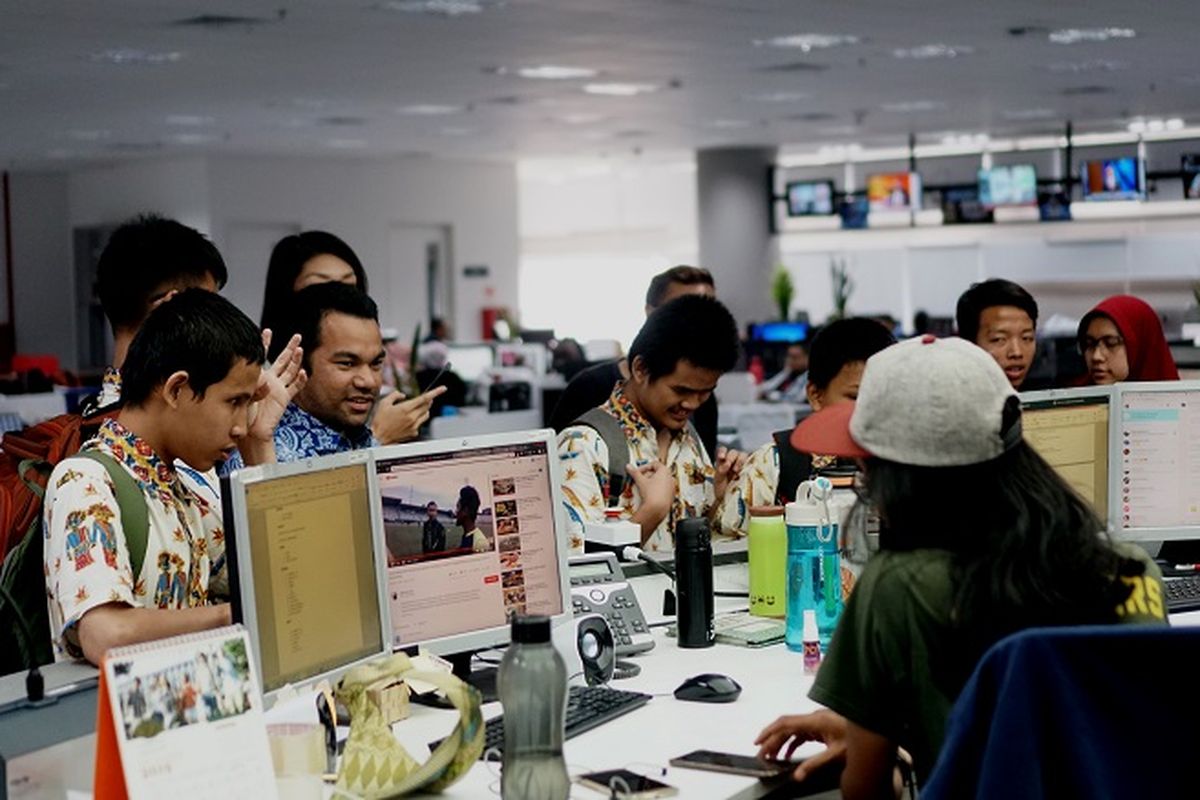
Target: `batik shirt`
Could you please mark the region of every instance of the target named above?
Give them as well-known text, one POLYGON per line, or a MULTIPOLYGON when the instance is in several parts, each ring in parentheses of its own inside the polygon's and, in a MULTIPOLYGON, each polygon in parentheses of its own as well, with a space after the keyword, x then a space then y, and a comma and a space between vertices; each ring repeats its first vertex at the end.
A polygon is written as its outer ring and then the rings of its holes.
MULTIPOLYGON (((320 456, 377 446, 378 444, 367 425, 344 433, 333 429, 292 402, 285 410, 275 430, 274 438, 276 462, 284 463, 311 457, 320 456)), ((219 469, 220 475, 228 474, 245 466, 240 452, 235 452, 219 469)))
MULTIPOLYGON (((750 517, 749 508, 776 505, 780 477, 779 454, 777 446, 773 441, 756 450, 749 456, 737 480, 731 484, 720 504, 718 516, 721 530, 728 535, 745 536, 748 530, 750 517)), ((821 469, 835 462, 836 458, 828 456, 814 456, 813 461, 813 470, 821 469)), ((784 496, 789 496, 796 490, 793 486, 784 496)))
POLYGON ((141 574, 133 576, 114 485, 104 465, 89 458, 67 458, 56 466, 48 483, 44 508, 45 564, 49 613, 57 661, 82 656, 75 627, 84 614, 98 606, 112 602, 141 607, 177 609, 206 605, 212 592, 226 591, 224 536, 219 493, 193 470, 177 469, 159 459, 147 443, 113 420, 107 420, 83 449, 100 451, 110 456, 130 472, 142 490, 147 505, 149 529, 141 574))
MULTIPOLYGON (((560 432, 556 446, 564 470, 562 489, 567 515, 567 529, 572 550, 582 552, 584 522, 603 522, 607 496, 609 455, 608 448, 599 433, 589 426, 571 426, 560 432)), ((701 443, 690 426, 672 435, 664 462, 675 478, 676 492, 670 511, 645 543, 644 548, 651 551, 672 551, 674 547, 673 532, 677 520, 690 516, 707 516, 715 504, 714 469, 701 443)), ((637 410, 623 392, 623 385, 619 382, 601 409, 619 422, 625 434, 632 463, 641 466, 659 459, 657 431, 637 410)), ((625 480, 619 503, 624 518, 629 518, 641 504, 640 494, 631 478, 625 480)))
POLYGON ((100 392, 94 395, 89 396, 82 401, 80 408, 80 413, 84 418, 106 410, 121 402, 122 378, 120 371, 115 366, 108 366, 104 373, 100 392))

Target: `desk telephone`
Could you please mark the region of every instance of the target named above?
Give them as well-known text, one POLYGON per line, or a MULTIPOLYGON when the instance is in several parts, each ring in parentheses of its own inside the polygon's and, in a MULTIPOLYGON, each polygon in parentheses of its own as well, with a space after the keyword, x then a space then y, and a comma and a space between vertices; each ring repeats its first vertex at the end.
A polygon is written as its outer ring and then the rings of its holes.
POLYGON ((604 616, 613 632, 617 657, 626 656, 651 650, 655 644, 633 590, 614 553, 591 553, 572 557, 569 561, 569 576, 575 616, 595 613, 604 616))

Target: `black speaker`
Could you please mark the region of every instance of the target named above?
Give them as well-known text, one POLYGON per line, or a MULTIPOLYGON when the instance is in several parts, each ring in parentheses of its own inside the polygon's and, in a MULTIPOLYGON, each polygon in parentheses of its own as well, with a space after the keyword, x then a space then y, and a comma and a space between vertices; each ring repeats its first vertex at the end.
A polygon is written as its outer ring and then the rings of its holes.
POLYGON ((615 644, 612 632, 604 617, 596 614, 579 617, 576 621, 576 648, 581 661, 585 680, 589 686, 606 684, 613 678, 616 661, 615 644))

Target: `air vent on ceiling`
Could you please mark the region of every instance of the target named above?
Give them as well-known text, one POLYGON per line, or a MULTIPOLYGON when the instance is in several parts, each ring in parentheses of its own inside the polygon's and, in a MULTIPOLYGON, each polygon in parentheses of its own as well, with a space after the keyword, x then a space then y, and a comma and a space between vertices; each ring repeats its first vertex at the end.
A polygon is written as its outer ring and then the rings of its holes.
POLYGON ((780 119, 787 121, 814 122, 820 122, 832 120, 836 118, 834 114, 826 112, 808 112, 798 114, 785 116, 780 119))
POLYGON ((107 149, 113 151, 130 153, 155 151, 163 148, 163 143, 159 141, 151 141, 147 142, 115 142, 107 145, 107 149))
POLYGON ((1020 25, 1007 28, 1007 32, 1010 36, 1018 38, 1028 36, 1043 36, 1048 34, 1050 29, 1046 26, 1032 25, 1020 25))
POLYGON ((1061 90, 1062 96, 1084 96, 1105 95, 1115 93, 1115 88, 1096 85, 1084 85, 1086 86, 1071 87, 1061 90))
POLYGON ((277 19, 236 15, 212 14, 203 14, 174 21, 171 25, 179 27, 193 27, 213 29, 220 29, 234 27, 250 27, 267 24, 281 20, 286 14, 286 9, 280 9, 277 19))
POLYGON ((629 129, 616 132, 613 134, 613 138, 620 138, 624 139, 645 137, 651 135, 650 131, 634 129, 629 129))
POLYGON ((366 118, 353 116, 329 116, 318 119, 318 124, 337 127, 356 127, 365 125, 367 122, 366 118))
POLYGON ((770 65, 758 69, 762 72, 781 72, 785 73, 808 72, 822 72, 829 69, 830 65, 801 61, 770 65))
POLYGON ((524 101, 520 96, 514 95, 506 95, 487 99, 483 102, 494 105, 502 105, 513 106, 522 104, 524 101))

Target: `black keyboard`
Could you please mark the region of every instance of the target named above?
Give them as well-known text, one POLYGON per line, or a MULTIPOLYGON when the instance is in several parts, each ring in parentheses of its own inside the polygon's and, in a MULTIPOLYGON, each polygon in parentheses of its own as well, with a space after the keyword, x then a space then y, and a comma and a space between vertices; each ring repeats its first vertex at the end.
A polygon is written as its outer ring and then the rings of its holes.
MULTIPOLYGON (((565 738, 569 739, 627 713, 647 703, 653 697, 648 694, 599 686, 570 686, 568 692, 568 700, 565 721, 565 738)), ((486 721, 484 755, 494 748, 498 751, 503 751, 503 714, 486 721)), ((439 744, 439 740, 430 744, 431 751, 439 744)))
POLYGON ((1200 610, 1200 574, 1164 578, 1167 609, 1171 613, 1177 613, 1189 611, 1200 610))

